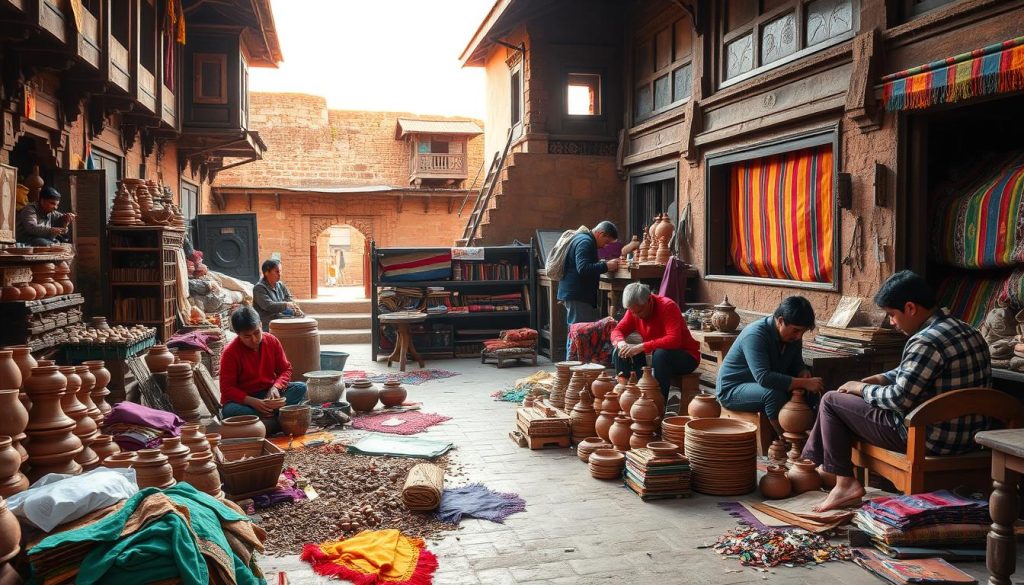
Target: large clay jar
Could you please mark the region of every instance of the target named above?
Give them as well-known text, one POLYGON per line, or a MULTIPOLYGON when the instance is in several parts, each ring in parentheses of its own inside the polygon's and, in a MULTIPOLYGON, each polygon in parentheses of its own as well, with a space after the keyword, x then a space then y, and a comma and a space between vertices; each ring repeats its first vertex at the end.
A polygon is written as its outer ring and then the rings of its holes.
POLYGON ((212 453, 191 454, 188 466, 185 472, 184 481, 190 484, 195 488, 214 497, 222 497, 221 482, 217 467, 212 458, 212 453))
POLYGON ((613 390, 606 392, 599 416, 595 422, 595 434, 604 441, 609 441, 609 431, 619 411, 618 394, 613 390))
POLYGON ((0 389, 0 434, 11 437, 13 441, 13 446, 19 453, 23 461, 27 460, 27 454, 22 443, 26 437, 24 432, 29 420, 29 414, 27 410, 19 399, 19 390, 13 388, 9 389, 0 389))
POLYGON ((628 414, 633 404, 642 394, 636 382, 635 373, 632 373, 619 397, 619 403, 621 411, 628 414))
POLYGON ((220 432, 223 439, 246 438, 253 438, 264 439, 266 435, 266 428, 258 416, 252 415, 240 415, 227 418, 223 420, 220 432))
POLYGON ((278 420, 282 431, 286 434, 293 436, 300 436, 305 434, 311 423, 311 407, 308 405, 286 405, 279 410, 278 420))
POLYGON ((113 438, 111 435, 99 434, 93 440, 90 446, 97 455, 101 462, 110 456, 121 452, 120 446, 117 443, 113 442, 113 438))
POLYGON ((105 367, 105 362, 101 360, 84 361, 82 365, 87 366, 96 379, 95 387, 91 395, 95 404, 104 417, 111 411, 112 407, 106 402, 106 398, 111 392, 106 388, 111 379, 111 374, 105 367))
POLYGON ((194 381, 192 364, 188 363, 168 364, 165 368, 167 375, 167 394, 170 400, 174 412, 186 421, 194 423, 200 421, 202 414, 202 400, 194 381))
POLYGON ((791 391, 791 398, 783 407, 779 413, 779 423, 786 432, 799 434, 805 432, 813 425, 815 417, 814 411, 808 406, 805 400, 805 392, 801 389, 795 389, 791 391))
POLYGON ((33 481, 48 473, 64 473, 74 475, 81 473, 82 468, 74 459, 83 449, 82 441, 72 433, 76 425, 75 421, 64 413, 61 407, 61 398, 65 393, 68 380, 54 365, 33 367, 32 375, 25 385, 33 404, 26 431, 29 440, 26 446, 29 456, 29 479, 33 481))
POLYGON ((17 346, 8 346, 3 349, 12 351, 12 358, 17 365, 21 372, 21 383, 20 387, 21 393, 20 398, 23 404, 26 409, 31 409, 31 400, 25 391, 25 384, 32 374, 32 369, 39 364, 31 354, 31 348, 25 345, 19 345, 17 346))
POLYGON ((721 407, 717 400, 716 396, 702 392, 692 398, 688 407, 687 414, 692 418, 716 418, 720 416, 721 412, 721 407))
POLYGON ((175 358, 168 350, 167 346, 162 344, 154 344, 148 351, 145 357, 145 361, 151 373, 159 373, 166 372, 168 366, 174 363, 175 358))
POLYGON ((352 386, 346 391, 347 400, 350 404, 353 410, 360 412, 369 412, 373 410, 378 402, 379 392, 367 378, 358 378, 352 382, 352 386))
POLYGON ((759 483, 759 489, 762 495, 767 499, 780 499, 788 497, 791 491, 791 483, 786 474, 785 466, 769 465, 765 474, 761 479, 759 483))
POLYGON ((160 450, 167 458, 168 462, 172 469, 172 473, 174 481, 183 481, 189 463, 190 449, 181 443, 181 437, 168 437, 162 439, 160 450))
POLYGON ((181 427, 181 442, 189 448, 193 454, 198 454, 210 451, 210 445, 205 434, 203 432, 201 425, 197 424, 186 424, 181 427))
POLYGON ((95 390, 96 378, 86 365, 75 366, 75 372, 83 382, 78 393, 79 401, 87 407, 87 414, 96 423, 97 429, 103 419, 103 415, 92 399, 92 394, 95 390))
POLYGON ((138 451, 134 467, 136 471, 136 481, 139 488, 154 487, 164 489, 174 485, 173 469, 168 461, 168 457, 158 449, 143 449, 138 451))
POLYGON ((574 443, 578 443, 588 437, 594 436, 595 432, 595 424, 597 416, 593 408, 593 401, 589 390, 585 389, 580 394, 579 399, 570 415, 570 421, 571 437, 574 443))
POLYGON ((590 390, 594 400, 594 405, 597 410, 602 407, 605 395, 610 391, 614 389, 616 385, 615 380, 602 371, 598 377, 592 382, 590 390))
POLYGON ((6 501, 0 498, 0 563, 3 563, 14 558, 20 552, 21 532, 21 527, 17 518, 8 510, 6 501))
POLYGON ((740 316, 736 311, 736 307, 730 304, 727 295, 720 304, 714 306, 714 312, 711 317, 712 323, 716 330, 725 333, 730 333, 735 332, 740 323, 740 316))
POLYGON ((277 337, 283 347, 286 356, 293 366, 293 381, 305 381, 305 373, 320 370, 320 338, 317 321, 310 317, 275 319, 269 323, 269 332, 277 337))
POLYGON ((630 438, 632 433, 630 429, 631 419, 625 415, 621 415, 616 417, 612 426, 609 431, 609 440, 615 447, 618 451, 628 451, 630 448, 630 438))
POLYGON ((816 469, 816 464, 809 460, 806 459, 794 462, 786 474, 791 483, 793 493, 797 495, 806 492, 820 489, 822 484, 821 479, 816 469))
POLYGON ((660 385, 653 375, 653 368, 644 366, 641 378, 636 384, 641 393, 653 401, 657 410, 657 415, 655 419, 656 424, 663 417, 665 409, 665 399, 661 391, 660 385))
POLYGON ((56 264, 55 279, 56 283, 63 288, 63 294, 70 294, 74 292, 74 286, 73 282, 70 278, 70 267, 66 261, 61 261, 56 264))
POLYGON ((102 466, 108 468, 132 468, 137 458, 136 452, 132 451, 127 452, 121 452, 110 455, 103 459, 102 466))
POLYGON ((92 440, 98 433, 98 428, 94 420, 88 416, 88 409, 78 398, 82 385, 82 379, 78 376, 76 366, 60 366, 59 370, 67 379, 66 393, 61 397, 61 407, 65 414, 75 421, 74 433, 82 443, 83 447, 82 451, 75 457, 75 461, 81 465, 84 470, 90 470, 100 465, 99 456, 89 447, 92 440))
POLYGON ((384 383, 379 395, 379 400, 385 408, 401 405, 405 400, 407 396, 407 391, 397 379, 390 379, 384 383))
POLYGON ((0 436, 0 496, 8 497, 25 490, 29 485, 27 478, 19 471, 22 461, 20 453, 14 449, 12 437, 6 436, 0 436))
POLYGON ((341 401, 345 388, 342 371, 334 370, 318 370, 311 372, 307 372, 306 377, 307 390, 306 399, 310 404, 315 405, 331 402, 341 401))

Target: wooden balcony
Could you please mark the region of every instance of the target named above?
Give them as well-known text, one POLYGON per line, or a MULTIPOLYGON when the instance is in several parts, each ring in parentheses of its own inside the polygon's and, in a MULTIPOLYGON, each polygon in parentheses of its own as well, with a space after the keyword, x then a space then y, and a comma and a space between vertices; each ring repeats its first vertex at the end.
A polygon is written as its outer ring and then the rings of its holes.
POLYGON ((136 93, 135 99, 151 113, 157 114, 157 87, 156 78, 154 74, 140 64, 137 70, 138 74, 136 93))
POLYGON ((109 56, 108 81, 127 93, 131 87, 130 60, 130 53, 128 49, 118 41, 114 35, 108 33, 109 56))
POLYGON ((26 8, 27 0, 0 0, 0 9, 20 15, 26 12, 26 8))
POLYGON ((166 86, 161 83, 161 99, 160 108, 161 120, 172 128, 177 128, 177 105, 175 93, 166 86))
POLYGON ((97 17, 88 10, 83 8, 82 13, 82 27, 77 36, 77 56, 84 62, 96 69, 100 68, 101 50, 99 41, 100 37, 99 23, 97 17))
POLYGON ((466 154, 418 153, 412 158, 411 180, 422 179, 468 179, 466 154))
POLYGON ((44 31, 61 43, 67 43, 67 16, 64 11, 67 6, 67 0, 38 0, 36 18, 36 24, 44 31))

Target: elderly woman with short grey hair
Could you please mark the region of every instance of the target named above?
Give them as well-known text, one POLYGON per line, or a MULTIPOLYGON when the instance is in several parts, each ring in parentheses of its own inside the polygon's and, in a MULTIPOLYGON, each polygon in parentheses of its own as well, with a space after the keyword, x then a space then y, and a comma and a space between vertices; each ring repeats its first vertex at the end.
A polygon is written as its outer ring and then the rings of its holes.
POLYGON ((646 354, 652 354, 653 373, 659 384, 662 393, 667 400, 672 377, 694 372, 700 360, 699 346, 690 334, 677 304, 669 298, 652 293, 647 285, 635 281, 626 286, 623 292, 623 306, 627 311, 612 333, 611 338, 615 351, 613 362, 616 372, 624 373, 635 372, 640 376, 643 367, 647 365, 646 354), (643 341, 634 344, 628 343, 627 338, 637 332, 643 341))

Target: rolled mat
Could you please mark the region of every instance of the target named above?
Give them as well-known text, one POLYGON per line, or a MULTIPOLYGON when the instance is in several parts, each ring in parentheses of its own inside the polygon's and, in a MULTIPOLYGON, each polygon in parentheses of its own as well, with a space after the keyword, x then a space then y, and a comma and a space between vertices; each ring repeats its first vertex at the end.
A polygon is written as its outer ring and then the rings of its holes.
POLYGON ((442 469, 435 465, 427 463, 417 465, 410 469, 402 490, 402 499, 408 509, 415 511, 429 511, 434 510, 439 506, 444 488, 444 473, 442 469))

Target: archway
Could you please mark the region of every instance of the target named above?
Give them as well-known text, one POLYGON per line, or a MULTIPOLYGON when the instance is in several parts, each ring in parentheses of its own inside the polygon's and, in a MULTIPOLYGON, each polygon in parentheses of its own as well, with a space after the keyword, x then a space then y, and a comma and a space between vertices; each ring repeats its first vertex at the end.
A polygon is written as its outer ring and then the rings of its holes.
POLYGON ((310 273, 310 283, 311 297, 316 298, 326 296, 340 298, 368 298, 370 275, 368 257, 372 232, 372 224, 364 221, 353 221, 346 218, 337 218, 317 217, 311 222, 310 273))

